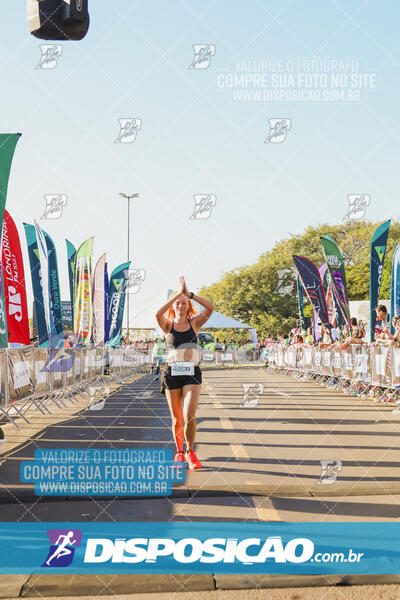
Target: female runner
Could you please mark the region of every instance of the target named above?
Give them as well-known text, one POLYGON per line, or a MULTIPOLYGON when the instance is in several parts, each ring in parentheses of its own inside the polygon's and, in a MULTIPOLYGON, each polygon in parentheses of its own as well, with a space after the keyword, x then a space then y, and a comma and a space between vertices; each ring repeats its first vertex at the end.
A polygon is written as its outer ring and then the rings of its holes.
POLYGON ((174 295, 156 312, 156 319, 160 327, 166 336, 167 364, 161 376, 161 392, 166 394, 172 420, 172 429, 177 451, 174 460, 180 462, 187 461, 189 469, 198 469, 202 466, 193 449, 196 431, 196 412, 200 393, 202 378, 199 362, 199 354, 197 346, 198 332, 210 317, 214 309, 213 304, 205 299, 188 292, 184 278, 181 275, 179 292, 174 295), (191 298, 205 308, 194 317, 195 312, 191 302, 191 298), (183 448, 184 440, 186 440, 186 452, 184 455, 183 448), (167 317, 164 315, 168 311, 167 317))

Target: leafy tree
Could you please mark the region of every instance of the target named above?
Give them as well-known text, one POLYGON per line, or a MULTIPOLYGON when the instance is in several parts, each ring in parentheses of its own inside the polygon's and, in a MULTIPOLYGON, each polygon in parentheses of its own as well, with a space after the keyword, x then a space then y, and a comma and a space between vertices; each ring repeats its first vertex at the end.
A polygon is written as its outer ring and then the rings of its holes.
MULTIPOLYGON (((319 267, 324 261, 320 238, 328 234, 334 239, 342 254, 345 264, 349 300, 367 300, 369 296, 369 281, 370 243, 373 233, 380 223, 373 223, 365 221, 349 221, 345 223, 332 226, 324 224, 315 227, 309 226, 300 237, 292 235, 287 239, 279 241, 272 249, 262 254, 254 264, 231 270, 223 275, 219 281, 202 288, 199 294, 206 297, 214 303, 216 310, 256 328, 260 337, 269 333, 276 335, 277 331, 287 332, 295 326, 298 316, 297 295, 292 255, 296 254, 310 259, 319 267)), ((381 298, 390 298, 391 264, 395 247, 400 240, 400 222, 392 221, 390 229, 380 294, 381 298)), ((306 314, 312 315, 311 307, 305 306, 306 314)), ((225 334, 221 331, 218 337, 222 340, 225 334)), ((234 336, 227 332, 227 340, 234 336)))

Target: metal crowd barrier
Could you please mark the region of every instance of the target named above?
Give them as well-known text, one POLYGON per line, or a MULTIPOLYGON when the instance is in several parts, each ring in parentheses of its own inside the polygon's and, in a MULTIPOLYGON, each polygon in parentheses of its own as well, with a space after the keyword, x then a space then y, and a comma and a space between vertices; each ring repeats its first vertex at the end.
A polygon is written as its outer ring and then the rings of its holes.
POLYGON ((362 397, 375 396, 378 391, 381 400, 384 396, 386 401, 393 400, 400 391, 400 348, 384 344, 371 345, 359 344, 350 344, 345 350, 334 345, 324 348, 300 344, 286 347, 275 347, 270 350, 267 365, 275 371, 296 376, 299 380, 323 383, 329 387, 340 389, 346 393, 362 397))
MULTIPOLYGON (((244 364, 253 365, 265 364, 264 363, 263 353, 261 351, 249 349, 237 350, 226 350, 222 351, 218 350, 199 349, 200 361, 201 366, 216 366, 220 367, 227 366, 246 365, 244 364)), ((167 358, 167 354, 153 354, 152 359, 155 364, 159 360, 163 364, 165 364, 167 358)))
POLYGON ((92 401, 96 401, 96 393, 109 382, 123 383, 123 379, 137 373, 144 373, 152 359, 149 355, 130 349, 104 348, 82 349, 53 349, 25 347, 16 349, 0 349, 0 412, 11 422, 18 427, 14 417, 18 416, 27 422, 26 410, 33 406, 43 414, 51 413, 49 405, 55 405, 59 408, 78 401, 77 396, 84 397, 82 392, 90 390, 92 401))
MULTIPOLYGON (((83 392, 90 391, 93 404, 100 399, 100 394, 108 382, 123 383, 123 379, 137 373, 145 373, 155 359, 151 353, 146 354, 137 350, 116 348, 54 349, 23 347, 15 349, 0 349, 0 414, 18 427, 14 418, 18 416, 28 423, 26 411, 33 406, 43 414, 49 414, 54 406, 61 408, 79 401, 78 396, 83 397, 83 392)), ((262 353, 255 350, 242 350, 211 351, 200 350, 201 366, 215 366, 219 368, 246 365, 257 365, 264 364, 262 353)))
POLYGON ((202 350, 200 352, 201 365, 205 366, 206 365, 212 366, 213 365, 220 367, 228 366, 255 365, 260 365, 264 363, 262 352, 255 350, 242 350, 237 350, 214 351, 202 350))
POLYGON ((227 366, 236 364, 237 360, 237 350, 216 351, 200 350, 200 361, 203 366, 227 366))

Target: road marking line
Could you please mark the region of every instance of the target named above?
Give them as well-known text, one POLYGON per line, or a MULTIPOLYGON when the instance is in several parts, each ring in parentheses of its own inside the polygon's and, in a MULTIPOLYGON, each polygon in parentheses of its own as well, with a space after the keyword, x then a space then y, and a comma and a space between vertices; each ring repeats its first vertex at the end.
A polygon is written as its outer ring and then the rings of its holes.
POLYGON ((226 429, 233 429, 233 426, 229 418, 221 418, 220 416, 220 421, 223 428, 226 429))
POLYGON ((223 407, 223 406, 220 401, 215 399, 215 397, 211 396, 210 395, 210 400, 214 408, 222 409, 223 407))
POLYGON ((260 521, 281 521, 281 519, 278 512, 275 508, 271 499, 267 498, 253 497, 253 499, 255 506, 257 517, 260 521), (256 505, 259 504, 259 506, 256 505))
POLYGON ((235 458, 243 458, 250 459, 250 458, 245 448, 242 444, 230 444, 233 455, 234 453, 235 458))
POLYGON ((257 516, 260 521, 279 521, 281 520, 278 512, 272 507, 273 508, 269 508, 259 507, 261 508, 256 508, 256 512, 257 516))
POLYGON ((213 390, 214 388, 209 387, 205 389, 213 405, 213 408, 222 409, 223 409, 223 405, 221 403, 217 398, 217 397, 214 393, 210 393, 208 390, 208 389, 213 390))
POLYGON ((7 488, 14 489, 33 489, 36 487, 32 484, 24 484, 6 483, 0 483, 0 487, 2 488, 9 489, 7 488))

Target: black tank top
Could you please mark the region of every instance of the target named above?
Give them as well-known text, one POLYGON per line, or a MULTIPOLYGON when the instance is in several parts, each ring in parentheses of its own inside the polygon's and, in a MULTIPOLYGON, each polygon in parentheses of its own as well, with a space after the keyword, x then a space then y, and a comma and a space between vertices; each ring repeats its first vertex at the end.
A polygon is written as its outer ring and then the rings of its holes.
POLYGON ((197 347, 198 337, 193 328, 189 319, 188 320, 190 326, 188 330, 183 331, 179 331, 175 330, 172 323, 171 331, 167 334, 166 339, 166 348, 168 349, 189 348, 193 348, 197 347))

